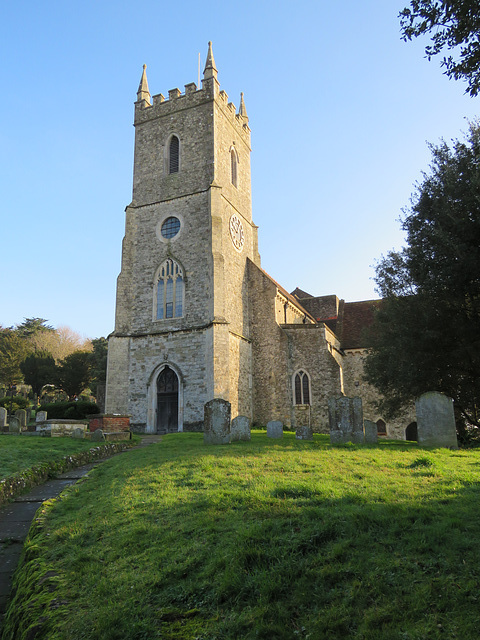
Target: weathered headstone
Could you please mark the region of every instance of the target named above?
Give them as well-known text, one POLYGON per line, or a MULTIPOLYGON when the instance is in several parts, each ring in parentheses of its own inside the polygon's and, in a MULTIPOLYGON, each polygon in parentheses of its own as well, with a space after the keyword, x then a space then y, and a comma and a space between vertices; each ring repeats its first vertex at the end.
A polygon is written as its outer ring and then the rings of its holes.
POLYGON ((296 427, 296 436, 295 434, 296 439, 303 440, 313 440, 313 432, 311 428, 307 426, 298 426, 300 427, 296 427))
POLYGON ((251 438, 250 421, 248 417, 244 416, 238 416, 232 420, 231 425, 231 442, 240 441, 249 441, 251 438))
POLYGON ((40 422, 45 422, 47 419, 47 412, 45 411, 37 411, 35 419, 37 423, 40 422))
POLYGON ((72 437, 77 439, 81 439, 85 438, 85 429, 79 428, 81 427, 77 427, 73 430, 72 435, 72 437))
POLYGON ((90 438, 91 442, 103 442, 105 439, 104 432, 100 429, 98 429, 93 432, 92 433, 90 438))
POLYGON ((364 429, 365 443, 371 444, 378 443, 378 433, 377 426, 375 422, 368 420, 364 420, 364 429))
POLYGON ((11 416, 9 422, 9 432, 12 433, 19 433, 21 432, 21 428, 19 419, 15 416, 11 416))
POLYGON ((269 421, 267 424, 267 437, 274 438, 278 439, 283 437, 283 423, 280 421, 269 421))
POLYGON ((231 419, 231 406, 229 402, 219 398, 208 401, 204 406, 204 444, 229 444, 231 433, 230 427, 231 419))
POLYGON ((416 411, 418 435, 418 443, 423 446, 434 447, 458 448, 453 405, 453 400, 445 395, 438 392, 428 392, 420 396, 416 401, 416 411))
POLYGON ((4 407, 0 407, 0 428, 8 426, 7 425, 7 411, 4 407))
POLYGON ((351 442, 359 444, 364 442, 362 400, 358 397, 353 398, 343 397, 338 398, 329 398, 328 403, 330 434, 330 440, 332 444, 337 444, 351 442))
POLYGON ((22 429, 26 428, 27 424, 26 416, 26 412, 24 409, 20 409, 16 411, 15 412, 15 416, 18 420, 20 425, 21 430, 22 429))

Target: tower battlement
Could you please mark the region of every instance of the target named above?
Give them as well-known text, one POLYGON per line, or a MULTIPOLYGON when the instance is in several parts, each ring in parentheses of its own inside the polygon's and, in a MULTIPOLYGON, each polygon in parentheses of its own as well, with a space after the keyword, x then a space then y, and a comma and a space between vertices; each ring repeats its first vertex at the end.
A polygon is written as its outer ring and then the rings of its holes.
POLYGON ((211 49, 211 42, 209 48, 201 89, 197 87, 196 83, 192 82, 185 85, 183 94, 179 88, 169 89, 167 98, 161 93, 151 96, 148 87, 145 64, 137 95, 137 100, 135 104, 135 114, 134 121, 135 125, 158 118, 162 118, 183 110, 195 108, 208 102, 216 102, 236 130, 248 144, 250 137, 250 129, 248 125, 248 119, 242 93, 240 100, 240 106, 238 110, 233 102, 229 102, 228 95, 224 90, 220 90, 220 86, 216 76, 217 73, 211 49))

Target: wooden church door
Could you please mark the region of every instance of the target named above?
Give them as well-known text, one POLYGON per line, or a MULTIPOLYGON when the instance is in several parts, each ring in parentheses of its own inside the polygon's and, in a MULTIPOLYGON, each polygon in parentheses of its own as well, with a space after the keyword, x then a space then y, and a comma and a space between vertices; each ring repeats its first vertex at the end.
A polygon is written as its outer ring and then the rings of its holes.
POLYGON ((163 433, 174 432, 178 431, 178 378, 175 372, 167 366, 162 371, 158 377, 157 382, 157 421, 156 430, 163 433))

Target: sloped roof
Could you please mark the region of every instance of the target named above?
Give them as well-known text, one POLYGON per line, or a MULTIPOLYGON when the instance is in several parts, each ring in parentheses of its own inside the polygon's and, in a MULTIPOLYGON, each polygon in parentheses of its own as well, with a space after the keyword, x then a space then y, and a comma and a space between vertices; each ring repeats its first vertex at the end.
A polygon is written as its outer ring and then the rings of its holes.
POLYGON ((285 289, 268 274, 264 269, 260 268, 260 271, 276 286, 279 291, 290 303, 298 308, 302 312, 311 320, 314 322, 316 322, 315 318, 303 307, 299 301, 295 296, 291 294, 285 289))

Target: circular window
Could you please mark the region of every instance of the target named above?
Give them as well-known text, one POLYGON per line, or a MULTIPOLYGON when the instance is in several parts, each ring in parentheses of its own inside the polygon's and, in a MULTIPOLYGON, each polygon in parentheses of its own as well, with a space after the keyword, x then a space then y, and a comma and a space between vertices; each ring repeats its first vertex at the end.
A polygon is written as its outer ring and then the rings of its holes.
POLYGON ((179 219, 173 216, 166 218, 161 227, 161 234, 164 238, 169 239, 175 237, 178 233, 180 229, 181 224, 179 219))

